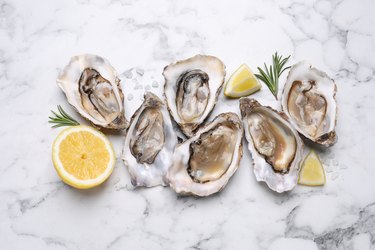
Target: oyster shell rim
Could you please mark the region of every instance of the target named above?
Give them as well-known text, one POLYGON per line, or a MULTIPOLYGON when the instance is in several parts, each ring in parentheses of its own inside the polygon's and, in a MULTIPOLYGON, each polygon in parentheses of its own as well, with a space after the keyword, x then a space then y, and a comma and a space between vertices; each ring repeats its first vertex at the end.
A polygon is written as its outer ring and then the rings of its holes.
MULTIPOLYGON (((217 103, 218 98, 220 94, 225 82, 226 72, 226 67, 224 63, 217 57, 209 55, 200 54, 196 54, 195 56, 190 57, 186 59, 176 61, 169 64, 164 67, 162 74, 164 78, 163 96, 168 110, 173 122, 177 124, 183 135, 189 138, 193 136, 201 126, 205 124, 209 118, 217 103), (200 118, 200 122, 198 123, 187 123, 184 124, 177 121, 169 104, 168 100, 169 100, 166 94, 168 82, 165 73, 168 68, 175 66, 182 63, 187 63, 195 60, 198 58, 208 58, 216 60, 221 64, 222 68, 222 81, 217 89, 215 94, 211 95, 214 100, 212 107, 207 113, 208 114, 204 115, 206 113, 207 107, 206 108, 203 115, 201 117, 205 118, 200 118), (188 126, 193 126, 193 130, 192 128, 189 134, 186 130, 188 126)), ((211 84, 208 85, 211 86, 211 84)))
POLYGON ((244 129, 245 137, 247 142, 249 151, 252 159, 253 171, 257 181, 260 182, 265 182, 268 187, 275 192, 280 193, 291 191, 297 184, 303 156, 304 150, 304 145, 297 131, 289 122, 288 118, 284 112, 275 110, 275 109, 269 106, 263 105, 253 98, 245 97, 239 99, 240 110, 244 129), (291 164, 294 164, 289 169, 287 173, 283 174, 274 171, 272 166, 264 159, 254 147, 251 137, 248 132, 247 121, 245 121, 246 117, 241 107, 241 100, 245 99, 255 102, 258 105, 267 109, 281 117, 280 120, 284 122, 291 130, 296 139, 297 147, 297 151, 295 156, 291 164), (286 178, 292 178, 292 182, 287 186, 281 186, 277 184, 273 185, 268 177, 268 171, 264 172, 259 171, 265 166, 268 167, 272 172, 275 176, 278 176, 278 180, 283 181, 283 185, 289 183, 284 182, 286 178), (257 166, 257 158, 262 158, 261 166, 257 166), (255 153, 254 155, 253 150, 255 153))
MULTIPOLYGON (((210 122, 199 128, 194 136, 177 145, 173 157, 173 161, 176 162, 177 154, 177 150, 184 146, 189 148, 191 142, 192 142, 199 138, 201 134, 208 131, 217 124, 219 119, 233 119, 238 120, 234 122, 238 128, 238 136, 235 150, 232 161, 226 172, 217 180, 208 182, 200 183, 194 182, 188 172, 186 163, 174 163, 168 171, 167 176, 169 185, 177 194, 186 196, 189 195, 200 197, 205 197, 222 191, 239 168, 243 153, 243 125, 241 120, 237 114, 233 112, 226 112, 218 115, 210 122), (189 183, 186 185, 176 185, 174 178, 177 174, 182 174, 179 180, 180 182, 182 177, 187 179, 189 183), (208 186, 211 186, 207 189, 204 189, 208 186), (199 188, 204 186, 203 190, 199 188)), ((184 160, 181 156, 178 160, 184 161, 188 161, 189 158, 184 160)))
POLYGON ((118 76, 117 72, 107 59, 98 55, 86 53, 77 55, 71 57, 68 63, 64 67, 58 74, 56 81, 57 84, 64 93, 66 98, 68 102, 80 116, 91 123, 94 127, 98 129, 121 130, 127 130, 129 123, 126 118, 125 114, 124 101, 124 96, 122 90, 121 81, 118 76), (109 72, 110 77, 103 77, 110 82, 112 86, 116 86, 117 91, 115 93, 116 98, 118 103, 120 107, 120 115, 123 122, 121 126, 117 126, 112 123, 114 120, 110 123, 98 121, 91 115, 86 111, 82 104, 73 98, 78 98, 78 83, 79 79, 77 79, 77 90, 76 88, 77 93, 73 93, 68 91, 75 91, 75 89, 68 90, 68 85, 73 83, 63 79, 69 71, 74 70, 74 64, 78 62, 83 59, 88 60, 95 60, 102 61, 102 66, 107 72, 106 74, 102 74, 103 71, 98 69, 99 68, 93 67, 88 63, 86 66, 81 64, 80 62, 78 66, 82 68, 82 73, 85 68, 92 68, 96 70, 103 76, 103 75, 107 76, 109 72))
POLYGON ((122 149, 121 158, 130 176, 132 185, 135 187, 153 187, 161 185, 162 186, 168 186, 168 182, 166 178, 166 174, 169 168, 172 164, 173 155, 174 149, 178 143, 177 136, 174 131, 170 117, 168 112, 166 109, 166 104, 156 95, 150 91, 146 91, 144 95, 144 100, 141 104, 133 114, 129 122, 129 126, 124 137, 124 144, 122 149), (151 98, 155 100, 160 104, 161 104, 160 109, 164 119, 167 117, 167 120, 164 120, 165 129, 169 129, 168 133, 174 135, 173 142, 170 141, 173 138, 169 138, 169 140, 165 140, 165 143, 163 147, 158 153, 155 158, 154 162, 152 164, 143 163, 139 163, 136 161, 129 148, 130 138, 128 139, 129 134, 136 125, 136 120, 145 108, 147 107, 146 102, 151 99, 151 98), (164 152, 166 146, 170 146, 171 163, 169 167, 163 165, 162 169, 158 168, 152 173, 157 175, 145 176, 139 177, 136 173, 139 169, 131 167, 131 164, 125 155, 128 151, 130 157, 134 158, 134 163, 137 167, 141 166, 144 167, 143 171, 148 171, 144 169, 156 164, 155 161, 159 159, 164 152))
POLYGON ((287 76, 285 84, 284 84, 281 96, 281 108, 287 117, 290 123, 298 132, 301 138, 311 143, 316 146, 327 148, 332 146, 338 141, 338 137, 336 133, 337 119, 338 115, 337 94, 337 85, 334 79, 330 77, 327 73, 314 67, 310 62, 304 60, 294 64, 290 69, 287 76), (292 73, 293 68, 299 66, 304 65, 308 66, 308 70, 310 70, 314 72, 321 77, 328 79, 332 82, 333 86, 333 92, 332 99, 335 104, 335 113, 334 111, 335 116, 332 129, 316 138, 312 138, 303 131, 300 128, 294 120, 290 117, 289 112, 287 106, 287 102, 288 98, 285 97, 287 94, 286 92, 288 88, 288 93, 289 93, 293 81, 289 81, 292 73))

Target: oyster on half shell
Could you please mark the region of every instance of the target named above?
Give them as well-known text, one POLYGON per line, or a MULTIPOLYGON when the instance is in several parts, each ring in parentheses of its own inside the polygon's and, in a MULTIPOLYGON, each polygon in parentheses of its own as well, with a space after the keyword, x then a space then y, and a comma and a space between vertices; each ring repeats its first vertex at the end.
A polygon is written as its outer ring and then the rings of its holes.
POLYGON ((197 55, 191 58, 173 63, 165 67, 163 74, 165 80, 164 93, 170 114, 186 136, 191 137, 193 133, 205 120, 213 109, 217 101, 218 95, 223 85, 225 76, 225 66, 218 58, 211 56, 201 55, 197 55))
POLYGON ((127 127, 128 123, 125 118, 124 113, 124 98, 119 80, 115 70, 106 59, 95 55, 86 54, 72 57, 69 63, 60 73, 57 79, 57 83, 64 92, 70 104, 85 118, 89 120, 94 124, 103 128, 116 129, 123 129, 127 127))
POLYGON ((219 115, 211 122, 200 128, 191 138, 176 146, 173 157, 173 163, 167 174, 170 186, 179 194, 190 194, 198 196, 207 196, 217 192, 223 189, 238 167, 242 156, 242 137, 243 131, 241 121, 237 115, 233 113, 224 113, 219 115))
POLYGON ((148 91, 144 97, 144 102, 133 115, 125 139, 122 157, 131 177, 132 184, 135 186, 141 186, 150 187, 158 185, 166 185, 166 181, 165 176, 167 171, 172 164, 172 157, 174 148, 177 144, 177 138, 173 129, 169 114, 163 102, 155 95, 148 91))
POLYGON ((244 128, 246 138, 248 142, 248 147, 253 159, 254 171, 257 180, 266 182, 269 188, 279 193, 290 190, 297 184, 299 171, 303 153, 303 144, 297 132, 288 122, 284 117, 285 115, 276 111, 269 107, 263 106, 254 99, 242 98, 240 101, 240 107, 244 128))
POLYGON ((332 146, 337 140, 335 129, 337 117, 337 104, 335 99, 337 88, 335 82, 325 73, 317 69, 312 67, 310 63, 304 61, 296 64, 290 69, 282 95, 282 109, 288 117, 290 122, 298 131, 304 137, 317 144, 326 147, 332 146))

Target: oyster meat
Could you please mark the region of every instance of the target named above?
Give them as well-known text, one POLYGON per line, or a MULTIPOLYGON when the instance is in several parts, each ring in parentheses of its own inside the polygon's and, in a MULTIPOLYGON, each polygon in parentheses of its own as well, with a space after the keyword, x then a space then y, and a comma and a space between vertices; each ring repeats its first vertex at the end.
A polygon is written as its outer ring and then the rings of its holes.
POLYGON ((335 82, 325 73, 314 68, 308 62, 304 61, 294 65, 289 72, 282 94, 282 109, 288 117, 291 123, 298 131, 302 136, 319 145, 326 147, 332 146, 337 140, 335 129, 337 117, 337 104, 335 99, 337 88, 335 82))
POLYGON ((238 167, 242 156, 242 137, 243 131, 241 121, 237 115, 233 113, 224 113, 219 115, 211 122, 200 128, 191 138, 176 146, 173 158, 173 163, 167 174, 170 186, 179 194, 190 194, 198 196, 208 196, 221 190, 227 183, 238 167))
POLYGON ((218 95, 223 85, 225 77, 225 66, 218 58, 211 56, 197 55, 191 58, 173 63, 165 67, 163 74, 165 79, 164 92, 169 111, 171 115, 186 136, 191 137, 199 125, 203 123, 213 109, 217 101, 218 95))
POLYGON ((297 132, 288 122, 284 117, 284 114, 277 112, 269 107, 263 106, 254 99, 242 98, 240 101, 240 107, 244 128, 246 138, 248 142, 248 147, 253 159, 254 171, 257 180, 266 182, 270 189, 280 193, 286 191, 291 190, 297 183, 300 166, 300 162, 303 154, 303 144, 297 132))
POLYGON ((85 118, 89 120, 94 124, 103 128, 116 129, 123 129, 127 127, 128 123, 125 118, 124 111, 124 98, 119 80, 115 70, 106 59, 95 55, 86 54, 72 57, 69 63, 60 73, 57 79, 58 85, 64 92, 70 104, 85 118))
POLYGON ((173 150, 177 143, 177 138, 174 132, 170 118, 164 103, 155 95, 148 91, 144 97, 144 102, 133 115, 125 139, 122 157, 131 177, 132 184, 135 186, 141 186, 150 187, 158 185, 166 185, 165 175, 172 163, 173 150))

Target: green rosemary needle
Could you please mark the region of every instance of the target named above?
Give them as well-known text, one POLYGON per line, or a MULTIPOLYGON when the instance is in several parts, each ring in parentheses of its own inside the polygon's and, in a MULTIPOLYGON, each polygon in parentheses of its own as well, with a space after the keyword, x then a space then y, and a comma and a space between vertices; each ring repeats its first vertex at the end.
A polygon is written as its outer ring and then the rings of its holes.
POLYGON ((59 114, 57 113, 52 110, 51 111, 54 116, 49 116, 49 121, 47 122, 54 124, 56 124, 51 127, 53 128, 65 126, 74 126, 81 125, 77 121, 66 113, 60 105, 57 106, 59 114))
POLYGON ((286 67, 284 67, 286 63, 290 57, 290 54, 288 57, 284 58, 276 52, 272 57, 272 63, 273 64, 268 67, 265 62, 264 65, 264 70, 259 67, 257 68, 259 72, 259 74, 255 74, 256 77, 265 83, 273 95, 274 95, 277 101, 278 97, 277 99, 278 87, 278 82, 279 78, 284 71, 290 68, 290 66, 286 67))

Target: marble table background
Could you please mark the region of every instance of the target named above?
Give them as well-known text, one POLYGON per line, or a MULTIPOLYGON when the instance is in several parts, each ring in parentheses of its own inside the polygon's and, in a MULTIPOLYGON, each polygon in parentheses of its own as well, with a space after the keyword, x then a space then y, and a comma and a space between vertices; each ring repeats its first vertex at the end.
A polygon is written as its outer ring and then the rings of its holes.
MULTIPOLYGON (((164 1, 107 0, 101 1, 42 1, 0 0, 0 227, 0 249, 301 249, 375 249, 375 168, 374 164, 375 56, 375 1, 342 0, 220 1, 216 0, 164 1), (161 95, 163 86, 162 69, 168 63, 200 53, 215 55, 224 61, 229 76, 241 63, 246 63, 253 69, 270 59, 275 50, 284 55, 292 54, 290 64, 306 59, 325 71, 337 81, 339 116, 337 128, 339 142, 330 149, 319 152, 327 173, 327 184, 323 187, 314 188, 298 186, 291 192, 280 195, 272 192, 263 184, 256 182, 251 167, 252 161, 246 149, 239 169, 222 192, 209 198, 178 197, 170 188, 133 189, 127 171, 120 159, 124 134, 108 135, 114 144, 118 160, 113 174, 105 184, 92 190, 80 191, 63 184, 58 177, 51 163, 51 143, 61 129, 51 129, 47 122, 50 111, 59 104, 85 124, 68 104, 55 82, 57 74, 68 62, 71 56, 83 53, 94 53, 107 58, 121 75, 127 106, 126 116, 130 118, 146 89, 161 95)), ((221 95, 213 116, 227 110, 238 112, 238 100, 228 101, 221 95)), ((254 96, 264 103, 280 108, 264 85, 262 90, 254 96)))

